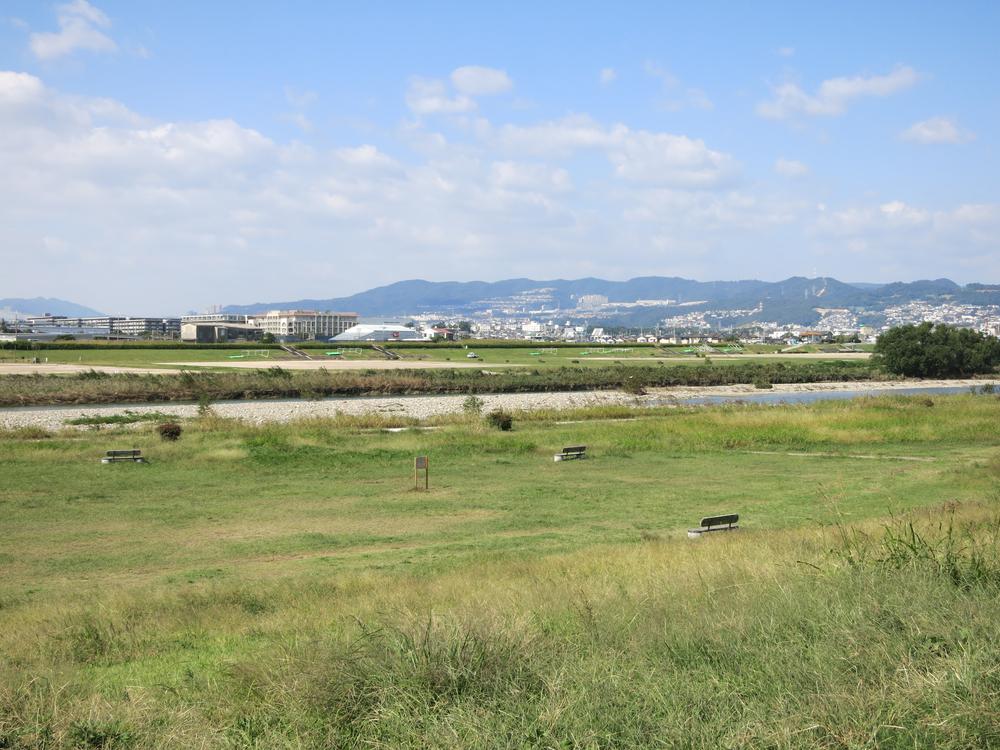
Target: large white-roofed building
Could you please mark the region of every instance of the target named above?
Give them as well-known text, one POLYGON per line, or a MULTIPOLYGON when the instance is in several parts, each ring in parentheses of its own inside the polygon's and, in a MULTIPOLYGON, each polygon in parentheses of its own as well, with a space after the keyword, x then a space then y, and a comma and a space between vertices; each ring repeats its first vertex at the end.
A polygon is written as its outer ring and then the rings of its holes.
POLYGON ((397 324, 359 324, 334 337, 333 341, 398 341, 427 340, 426 336, 419 331, 409 327, 397 324))

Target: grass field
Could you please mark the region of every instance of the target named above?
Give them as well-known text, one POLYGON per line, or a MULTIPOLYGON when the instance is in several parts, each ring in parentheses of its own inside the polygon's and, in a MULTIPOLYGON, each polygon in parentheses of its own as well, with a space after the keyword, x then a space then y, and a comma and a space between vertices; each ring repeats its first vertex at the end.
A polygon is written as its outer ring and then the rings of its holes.
POLYGON ((1000 429, 1000 399, 988 395, 821 403, 808 407, 683 409, 650 418, 599 420, 600 412, 516 419, 514 432, 494 432, 472 419, 431 431, 381 432, 376 418, 251 427, 209 417, 188 422, 180 442, 160 442, 150 425, 43 435, 27 432, 0 435, 0 513, 0 747, 205 748, 448 747, 992 747, 1000 743, 1000 429), (690 542, 684 532, 705 513, 739 511, 743 532, 690 542), (97 459, 107 448, 136 446, 150 457, 149 465, 101 465, 97 459), (431 491, 412 491, 412 457, 430 456, 431 491), (589 445, 589 460, 554 464, 552 453, 579 442, 589 445))

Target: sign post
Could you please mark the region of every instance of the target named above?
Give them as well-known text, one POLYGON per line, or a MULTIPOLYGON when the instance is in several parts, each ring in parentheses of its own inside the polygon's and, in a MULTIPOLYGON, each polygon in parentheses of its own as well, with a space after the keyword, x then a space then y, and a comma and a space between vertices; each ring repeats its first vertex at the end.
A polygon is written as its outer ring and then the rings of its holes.
POLYGON ((419 491, 419 486, 420 472, 423 471, 424 489, 425 491, 429 489, 429 460, 427 456, 417 456, 414 460, 414 489, 419 491))

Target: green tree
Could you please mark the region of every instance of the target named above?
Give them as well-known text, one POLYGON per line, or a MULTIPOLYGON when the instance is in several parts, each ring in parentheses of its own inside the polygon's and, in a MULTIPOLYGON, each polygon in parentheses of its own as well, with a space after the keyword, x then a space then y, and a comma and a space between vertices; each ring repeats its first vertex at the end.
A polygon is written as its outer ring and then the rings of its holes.
POLYGON ((910 377, 939 378, 953 378, 993 372, 1000 363, 1000 340, 973 330, 928 322, 917 325, 908 325, 894 328, 879 336, 875 348, 877 363, 890 372, 910 377))

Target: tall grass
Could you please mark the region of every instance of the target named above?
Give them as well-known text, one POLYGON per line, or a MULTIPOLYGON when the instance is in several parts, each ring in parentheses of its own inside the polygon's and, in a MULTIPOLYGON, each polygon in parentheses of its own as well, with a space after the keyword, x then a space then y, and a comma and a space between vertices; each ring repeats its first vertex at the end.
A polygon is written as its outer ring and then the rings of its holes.
POLYGON ((498 562, 430 578, 368 574, 235 587, 207 582, 178 595, 154 591, 70 601, 38 609, 15 603, 3 611, 5 661, 0 671, 0 742, 5 747, 225 748, 430 747, 772 747, 799 748, 905 747, 988 748, 1000 743, 1000 638, 1000 555, 996 506, 973 504, 835 531, 742 532, 694 542, 650 542, 535 560, 498 562), (954 569, 976 574, 956 583, 954 569))

